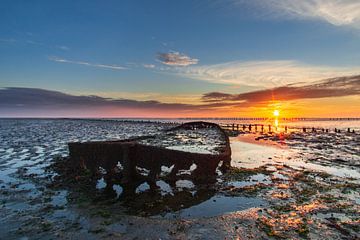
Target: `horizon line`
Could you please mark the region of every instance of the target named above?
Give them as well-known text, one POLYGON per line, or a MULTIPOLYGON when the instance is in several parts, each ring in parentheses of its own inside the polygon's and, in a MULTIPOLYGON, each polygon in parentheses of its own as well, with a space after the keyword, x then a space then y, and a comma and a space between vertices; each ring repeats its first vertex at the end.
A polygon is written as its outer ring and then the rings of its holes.
POLYGON ((341 120, 346 121, 353 121, 360 120, 360 117, 292 117, 288 118, 284 117, 277 117, 279 118, 273 117, 175 117, 177 118, 171 117, 163 117, 159 118, 153 117, 114 117, 116 118, 110 117, 53 117, 25 117, 18 116, 20 117, 0 117, 0 119, 54 119, 63 120, 67 119, 80 120, 267 120, 271 119, 286 120, 309 120, 316 121, 318 120, 337 121, 341 120))

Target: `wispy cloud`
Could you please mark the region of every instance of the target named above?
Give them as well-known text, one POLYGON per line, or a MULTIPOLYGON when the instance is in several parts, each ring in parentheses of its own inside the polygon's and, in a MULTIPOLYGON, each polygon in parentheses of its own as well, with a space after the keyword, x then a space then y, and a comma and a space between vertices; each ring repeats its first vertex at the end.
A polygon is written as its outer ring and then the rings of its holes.
POLYGON ((28 44, 42 46, 47 46, 45 44, 37 41, 30 40, 26 40, 25 43, 28 44))
POLYGON ((70 48, 66 46, 62 45, 57 45, 56 48, 66 51, 70 50, 70 48))
MULTIPOLYGON (((59 49, 65 51, 66 51, 70 50, 70 48, 64 45, 52 45, 46 44, 42 42, 36 41, 29 39, 25 40, 21 40, 12 38, 0 38, 0 42, 11 44, 15 43, 25 45, 30 45, 47 48, 52 49, 59 49)), ((27 33, 26 33, 27 35, 29 34, 27 33)))
POLYGON ((15 39, 11 38, 0 38, 0 42, 7 43, 14 43, 19 42, 15 39))
POLYGON ((166 69, 164 71, 194 79, 226 84, 231 84, 252 86, 259 87, 273 87, 301 82, 310 82, 333 77, 355 75, 360 73, 360 67, 338 67, 309 65, 297 61, 289 60, 277 60, 275 61, 247 61, 245 62, 237 61, 211 65, 195 66, 183 68, 166 69))
POLYGON ((238 94, 231 94, 215 92, 204 94, 202 98, 204 102, 218 103, 225 102, 254 103, 268 102, 271 100, 286 101, 300 99, 328 98, 331 97, 339 97, 356 95, 360 95, 360 75, 356 76, 333 78, 316 82, 316 83, 299 86, 295 85, 285 86, 270 89, 238 94))
MULTIPOLYGON (((285 17, 305 19, 319 19, 327 22, 333 25, 340 26, 350 26, 360 28, 360 0, 255 0, 251 3, 254 3, 260 7, 271 11, 271 15, 272 14, 276 16, 285 17)), ((243 2, 243 0, 239 0, 243 2)))
POLYGON ((124 70, 128 68, 119 65, 115 65, 103 64, 93 63, 82 61, 75 61, 61 58, 55 57, 49 57, 49 60, 52 61, 61 63, 65 63, 81 65, 93 67, 100 68, 115 70, 124 70))
POLYGON ((143 67, 146 68, 151 69, 155 68, 155 65, 153 64, 143 64, 143 67))
POLYGON ((184 54, 177 52, 170 52, 168 53, 159 53, 157 59, 162 63, 166 65, 175 66, 187 66, 196 64, 200 61, 198 59, 192 58, 184 54))

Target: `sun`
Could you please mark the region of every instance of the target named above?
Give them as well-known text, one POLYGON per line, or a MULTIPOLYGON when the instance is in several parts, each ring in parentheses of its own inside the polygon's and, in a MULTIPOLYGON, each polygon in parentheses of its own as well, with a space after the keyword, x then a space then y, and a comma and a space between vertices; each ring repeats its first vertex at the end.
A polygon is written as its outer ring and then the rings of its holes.
POLYGON ((280 113, 279 110, 274 110, 273 115, 276 117, 278 117, 280 113))

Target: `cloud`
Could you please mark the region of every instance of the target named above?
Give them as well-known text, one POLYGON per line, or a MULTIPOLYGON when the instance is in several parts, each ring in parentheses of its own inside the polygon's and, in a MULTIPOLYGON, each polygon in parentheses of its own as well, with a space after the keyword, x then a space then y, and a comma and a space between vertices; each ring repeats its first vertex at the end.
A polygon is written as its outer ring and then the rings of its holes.
POLYGON ((215 114, 214 110, 228 107, 232 104, 214 103, 207 103, 198 105, 191 103, 187 104, 183 103, 166 103, 154 100, 146 100, 142 101, 119 98, 108 98, 91 95, 78 96, 56 91, 34 88, 8 87, 10 88, 0 88, 0 117, 40 117, 45 116, 66 117, 64 116, 75 117, 135 117, 153 116, 151 117, 188 116, 204 116, 204 114, 215 114))
MULTIPOLYGON (((70 49, 70 48, 64 45, 50 45, 37 41, 29 40, 31 39, 25 40, 20 40, 12 38, 0 38, 0 43, 14 44, 29 45, 46 48, 55 49, 59 49, 65 51, 71 50, 70 49)), ((25 34, 31 36, 30 33, 27 33, 25 34)))
POLYGON ((99 68, 109 69, 114 70, 124 70, 128 68, 122 66, 116 65, 99 64, 86 62, 82 61, 74 61, 61 58, 55 57, 49 57, 49 60, 56 62, 62 63, 66 63, 82 65, 99 68))
POLYGON ((63 109, 72 108, 102 108, 106 107, 125 108, 138 108, 143 109, 147 108, 152 109, 163 109, 185 110, 195 108, 191 105, 174 103, 162 103, 158 101, 148 100, 150 101, 136 101, 136 100, 117 98, 119 99, 101 97, 93 95, 80 96, 68 94, 56 91, 34 88, 27 88, 12 87, 8 88, 0 88, 0 108, 10 107, 37 108, 63 109))
POLYGON ((333 25, 338 26, 350 26, 360 28, 360 0, 256 0, 252 3, 254 3, 262 8, 266 8, 271 10, 276 16, 285 17, 304 19, 319 19, 327 22, 333 25))
POLYGON ((57 45, 56 48, 66 51, 70 50, 70 48, 66 46, 61 45, 57 45))
POLYGON ((150 69, 156 68, 155 67, 155 65, 153 64, 143 64, 143 67, 150 69))
POLYGON ((259 103, 264 102, 268 102, 272 100, 279 101, 285 101, 301 99, 326 98, 333 97, 339 97, 356 95, 360 95, 360 75, 354 76, 333 78, 324 80, 311 84, 299 86, 293 85, 284 86, 270 89, 238 94, 231 94, 215 92, 204 94, 202 98, 204 102, 218 103, 223 102, 259 103))
POLYGON ((310 82, 333 77, 355 75, 360 73, 360 67, 341 67, 319 66, 314 66, 291 60, 278 60, 274 61, 249 61, 245 62, 237 61, 211 65, 196 66, 181 68, 168 69, 164 70, 188 78, 224 84, 229 84, 244 85, 258 87, 267 87, 267 88, 302 82, 310 82))
POLYGON ((0 116, 4 117, 15 116, 88 116, 108 117, 153 116, 205 116, 218 116, 219 110, 225 114, 229 114, 235 110, 249 111, 250 107, 268 106, 270 103, 278 101, 283 102, 301 99, 309 99, 332 98, 348 96, 360 96, 360 75, 358 76, 333 78, 306 85, 289 85, 270 89, 237 94, 232 94, 217 92, 206 93, 202 97, 202 103, 194 104, 195 100, 189 103, 166 103, 154 100, 146 100, 142 101, 120 98, 109 98, 92 95, 87 95, 81 96, 68 94, 57 91, 33 88, 0 88, 0 116))
POLYGON ((19 42, 15 39, 11 38, 0 38, 0 42, 9 43, 14 43, 19 42))
POLYGON ((42 46, 46 46, 46 44, 39 42, 31 40, 26 40, 25 43, 28 44, 42 46))
POLYGON ((184 54, 177 52, 170 52, 168 53, 159 53, 157 59, 162 63, 166 65, 175 66, 187 66, 197 64, 199 60, 194 58, 192 58, 184 54))

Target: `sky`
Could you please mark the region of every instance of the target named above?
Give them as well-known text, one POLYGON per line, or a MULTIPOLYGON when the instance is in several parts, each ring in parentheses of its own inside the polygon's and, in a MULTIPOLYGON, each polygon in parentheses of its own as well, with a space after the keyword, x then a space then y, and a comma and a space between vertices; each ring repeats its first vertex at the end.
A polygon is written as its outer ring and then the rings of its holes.
POLYGON ((2 0, 0 6, 0 117, 269 117, 275 110, 279 110, 282 117, 360 117, 360 0, 193 0, 171 1, 164 0, 84 1, 39 1, 2 0))

